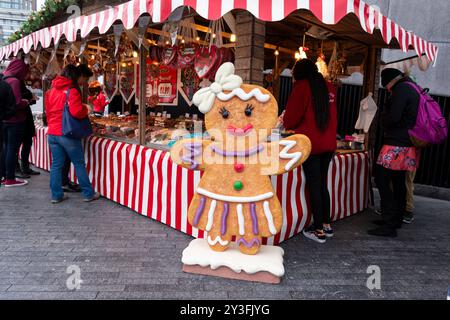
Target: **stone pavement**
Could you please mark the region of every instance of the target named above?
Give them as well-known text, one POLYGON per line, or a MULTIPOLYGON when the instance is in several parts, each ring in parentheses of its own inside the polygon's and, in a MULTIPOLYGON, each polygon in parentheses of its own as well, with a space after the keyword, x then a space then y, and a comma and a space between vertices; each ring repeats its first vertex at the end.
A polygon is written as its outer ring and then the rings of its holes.
POLYGON ((48 173, 44 173, 39 177, 33 177, 28 187, 12 189, 0 188, 0 299, 387 299, 445 299, 450 280, 450 202, 417 198, 417 218, 413 225, 403 227, 397 239, 382 239, 369 237, 365 230, 371 226, 370 221, 378 217, 372 212, 357 215, 335 224, 336 237, 323 245, 316 244, 299 235, 284 243, 286 275, 280 285, 267 285, 181 273, 181 253, 192 238, 105 199, 91 204, 83 203, 79 195, 72 195, 68 201, 55 206, 49 203, 48 173), (381 290, 370 291, 366 286, 369 265, 378 265, 381 270, 381 290), (66 281, 70 275, 66 271, 69 265, 79 265, 82 281, 80 290, 67 290, 66 281))

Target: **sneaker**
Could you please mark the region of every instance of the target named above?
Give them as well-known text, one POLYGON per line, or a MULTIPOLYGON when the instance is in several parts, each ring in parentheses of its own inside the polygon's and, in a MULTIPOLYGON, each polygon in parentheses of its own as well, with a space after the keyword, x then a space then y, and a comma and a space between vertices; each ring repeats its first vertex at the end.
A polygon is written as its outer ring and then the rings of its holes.
POLYGON ((22 172, 27 175, 33 176, 40 175, 41 173, 32 169, 28 167, 29 168, 26 168, 22 169, 22 172))
POLYGON ((403 218, 403 223, 408 224, 410 224, 414 221, 415 217, 414 219, 414 214, 411 212, 406 212, 403 218))
POLYGON ((378 215, 382 215, 383 213, 381 208, 377 209, 376 208, 375 213, 378 215))
POLYGON ((57 204, 63 201, 68 199, 68 196, 64 194, 62 198, 60 199, 56 199, 58 200, 52 199, 51 202, 53 204, 57 204))
POLYGON ((86 198, 82 201, 87 202, 91 202, 99 199, 100 197, 100 193, 97 192, 96 191, 92 197, 87 199, 86 198))
POLYGON ((324 230, 323 228, 326 237, 328 238, 332 238, 334 236, 334 232, 332 228, 330 227, 324 227, 324 230))
POLYGON ((81 192, 81 189, 79 185, 72 183, 69 182, 69 184, 64 186, 63 187, 63 191, 66 192, 72 193, 73 192, 81 192))
POLYGON ((309 230, 303 230, 303 235, 307 238, 311 240, 315 241, 322 244, 326 242, 326 237, 325 233, 320 233, 316 230, 311 229, 309 230))
POLYGON ((17 170, 15 171, 15 175, 17 178, 24 179, 28 179, 32 177, 30 175, 25 173, 21 170, 17 170))
POLYGON ((396 229, 393 229, 385 227, 380 227, 378 228, 366 231, 370 235, 384 237, 397 237, 397 233, 396 229))
POLYGON ((7 187, 16 187, 23 186, 28 184, 28 181, 24 180, 16 179, 6 179, 4 183, 4 186, 7 187))

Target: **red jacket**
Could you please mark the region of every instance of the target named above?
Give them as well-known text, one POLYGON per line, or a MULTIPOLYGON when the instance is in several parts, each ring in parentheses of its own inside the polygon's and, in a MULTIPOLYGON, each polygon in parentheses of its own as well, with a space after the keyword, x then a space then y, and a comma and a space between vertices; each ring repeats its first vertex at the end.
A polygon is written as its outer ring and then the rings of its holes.
POLYGON ((93 105, 94 109, 93 107, 94 112, 101 113, 103 113, 105 109, 106 105, 108 105, 108 103, 106 99, 104 94, 101 92, 96 96, 91 96, 88 98, 89 102, 93 105))
POLYGON ((45 94, 45 109, 48 125, 48 134, 58 136, 62 136, 62 119, 67 90, 70 90, 68 101, 69 111, 72 116, 78 119, 83 119, 88 115, 89 111, 82 103, 82 98, 80 92, 74 88, 71 80, 62 76, 58 76, 53 80, 51 89, 45 94))
POLYGON ((316 124, 312 100, 312 96, 310 86, 308 80, 301 80, 295 82, 291 95, 289 98, 283 120, 284 126, 287 130, 293 130, 297 133, 307 135, 312 143, 312 149, 311 154, 318 154, 335 151, 337 147, 337 117, 336 94, 336 90, 332 84, 327 82, 328 89, 330 97, 330 118, 328 126, 325 131, 320 131, 316 124))

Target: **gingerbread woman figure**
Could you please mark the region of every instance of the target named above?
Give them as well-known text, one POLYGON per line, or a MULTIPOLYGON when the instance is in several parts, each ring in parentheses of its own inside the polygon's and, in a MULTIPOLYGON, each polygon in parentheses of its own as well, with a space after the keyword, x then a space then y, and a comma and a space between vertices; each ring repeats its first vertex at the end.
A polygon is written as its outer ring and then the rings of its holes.
POLYGON ((280 232, 282 224, 282 208, 268 176, 282 174, 299 166, 308 158, 311 150, 310 140, 305 135, 293 135, 285 139, 269 142, 267 138, 276 125, 278 116, 278 104, 273 95, 267 90, 259 86, 243 84, 242 78, 234 74, 234 64, 225 62, 217 71, 214 83, 209 87, 199 90, 194 96, 193 102, 205 116, 205 126, 212 139, 188 139, 179 141, 171 148, 171 157, 174 162, 188 169, 204 171, 188 211, 188 220, 191 225, 207 232, 207 242, 214 251, 223 251, 227 249, 234 236, 241 252, 245 254, 256 254, 259 250, 263 237, 270 237, 280 232))

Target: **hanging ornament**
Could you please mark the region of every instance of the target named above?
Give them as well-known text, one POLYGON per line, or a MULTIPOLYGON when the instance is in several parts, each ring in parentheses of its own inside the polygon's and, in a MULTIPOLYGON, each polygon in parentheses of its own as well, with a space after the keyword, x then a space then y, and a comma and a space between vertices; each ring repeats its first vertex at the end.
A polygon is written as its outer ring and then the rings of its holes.
POLYGON ((320 53, 317 59, 316 64, 320 73, 322 74, 325 79, 328 79, 329 76, 328 71, 328 67, 326 63, 326 58, 323 52, 323 41, 322 41, 320 53))
POLYGON ((206 35, 205 40, 209 44, 209 48, 210 48, 214 45, 220 49, 223 45, 223 37, 222 33, 224 29, 224 26, 223 19, 218 19, 220 20, 215 20, 211 21, 209 27, 209 31, 206 35))
POLYGON ((86 38, 85 38, 81 40, 80 46, 77 56, 80 57, 84 52, 86 48, 87 42, 86 38))
POLYGON ((325 59, 326 59, 323 53, 320 53, 318 57, 316 62, 316 66, 317 66, 319 71, 323 76, 323 77, 327 79, 329 77, 328 72, 328 68, 325 59))
POLYGON ((158 45, 162 46, 166 46, 170 45, 174 46, 176 44, 177 36, 178 36, 179 22, 167 22, 163 25, 162 30, 162 32, 158 40, 158 45))
POLYGON ((123 32, 123 24, 113 25, 114 36, 114 40, 115 46, 114 56, 117 56, 120 44, 121 37, 123 32))
POLYGON ((150 22, 150 16, 143 16, 139 18, 138 23, 138 30, 137 34, 138 40, 138 47, 141 48, 142 43, 145 38, 147 28, 150 22))

